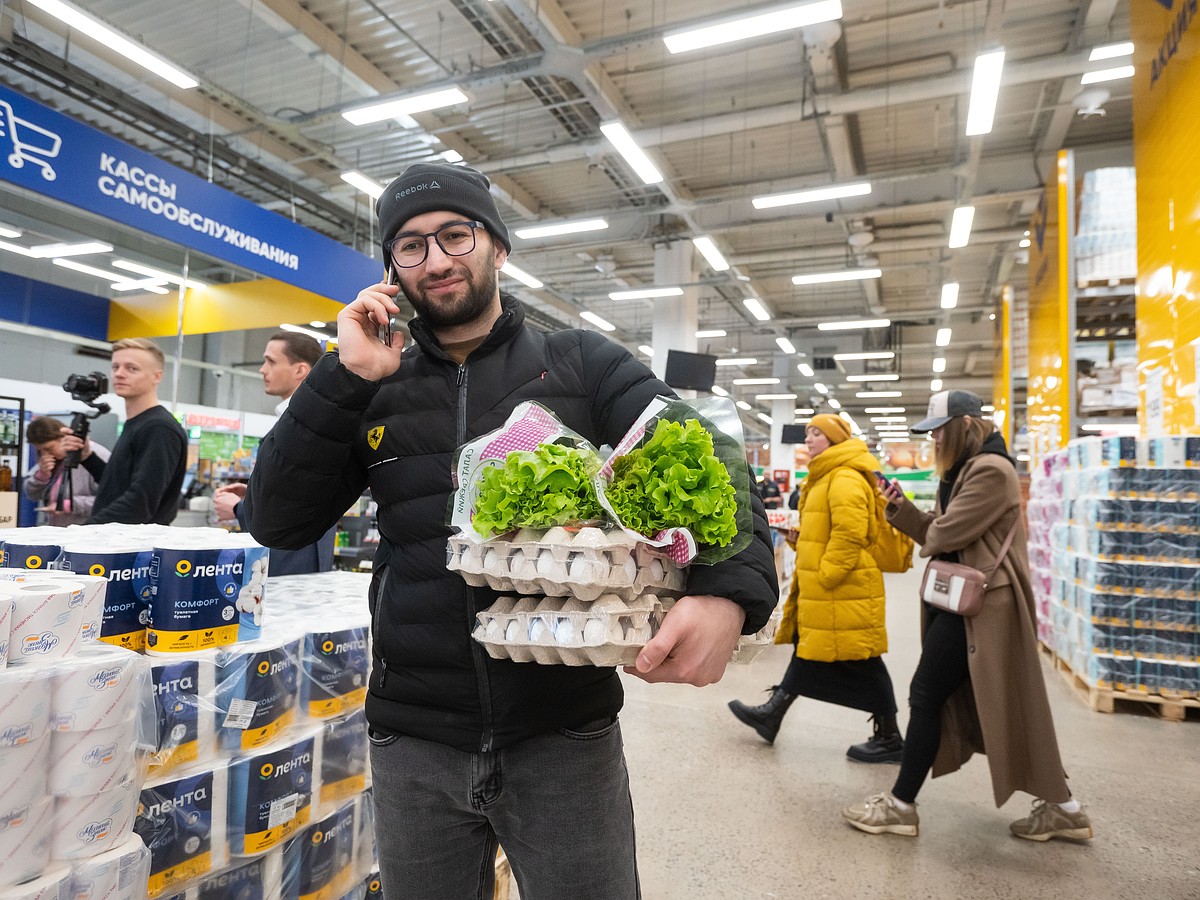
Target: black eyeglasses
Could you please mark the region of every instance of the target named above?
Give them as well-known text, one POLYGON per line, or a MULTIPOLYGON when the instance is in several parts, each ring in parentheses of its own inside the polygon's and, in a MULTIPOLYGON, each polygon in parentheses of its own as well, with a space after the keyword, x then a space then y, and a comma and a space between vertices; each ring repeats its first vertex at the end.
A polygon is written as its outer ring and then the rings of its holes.
POLYGON ((469 221, 446 224, 433 232, 422 234, 400 234, 384 246, 397 267, 412 268, 420 265, 426 260, 428 252, 428 239, 433 238, 445 255, 457 257, 468 255, 476 246, 475 229, 483 226, 478 222, 469 221))

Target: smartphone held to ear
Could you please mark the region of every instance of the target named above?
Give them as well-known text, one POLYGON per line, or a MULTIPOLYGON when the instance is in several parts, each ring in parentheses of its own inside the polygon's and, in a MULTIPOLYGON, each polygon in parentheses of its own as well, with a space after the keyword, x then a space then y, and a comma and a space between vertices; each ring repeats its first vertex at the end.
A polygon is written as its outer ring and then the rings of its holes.
MULTIPOLYGON (((390 348, 393 342, 393 333, 398 332, 404 336, 404 343, 407 344, 411 336, 407 327, 403 320, 402 312, 389 317, 384 327, 382 337, 383 343, 390 348)), ((385 272, 384 284, 392 285, 397 283, 394 268, 390 267, 385 272)), ((398 294, 395 301, 399 307, 400 295, 398 294)))

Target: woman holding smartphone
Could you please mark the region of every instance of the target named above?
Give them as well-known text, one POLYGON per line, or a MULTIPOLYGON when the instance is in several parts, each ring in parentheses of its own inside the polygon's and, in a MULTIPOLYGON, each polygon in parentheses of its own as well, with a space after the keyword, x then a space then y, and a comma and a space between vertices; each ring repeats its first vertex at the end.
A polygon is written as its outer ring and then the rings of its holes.
POLYGON ((775 643, 795 643, 795 653, 780 685, 770 688, 771 696, 762 705, 750 706, 735 700, 728 705, 735 716, 772 744, 789 707, 799 695, 872 713, 875 734, 866 742, 851 746, 846 754, 857 761, 873 763, 899 762, 903 748, 892 681, 881 656, 887 649, 884 577, 870 551, 878 536, 875 474, 880 465, 861 439, 853 438, 846 420, 831 414, 814 415, 805 433, 811 462, 798 499, 799 532, 787 537, 796 550, 795 569, 775 643))
POLYGON ((892 789, 843 810, 844 819, 863 832, 917 836, 919 821, 916 798, 931 770, 935 777, 958 770, 976 752, 986 751, 997 808, 1020 789, 1037 797, 1030 815, 1009 825, 1014 836, 1040 842, 1055 838, 1088 839, 1093 834, 1089 817, 1068 789, 1038 656, 1035 617, 1018 478, 1002 436, 983 415, 981 398, 967 391, 945 391, 931 397, 927 418, 912 428, 912 432, 932 432, 940 484, 934 513, 921 512, 892 483, 881 481, 891 523, 921 546, 920 555, 967 565, 985 572, 992 569, 1015 522, 1015 538, 989 583, 981 612, 969 618, 922 604, 922 653, 909 690, 910 717, 899 774, 892 789))

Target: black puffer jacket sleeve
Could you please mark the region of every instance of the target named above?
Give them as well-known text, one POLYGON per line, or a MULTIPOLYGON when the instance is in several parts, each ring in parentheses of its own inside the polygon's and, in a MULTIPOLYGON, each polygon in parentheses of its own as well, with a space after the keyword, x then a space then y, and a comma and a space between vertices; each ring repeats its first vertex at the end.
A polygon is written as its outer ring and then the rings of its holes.
POLYGON ((367 482, 366 470, 352 452, 364 412, 378 390, 378 384, 366 381, 342 366, 336 353, 326 353, 292 396, 285 412, 262 442, 241 511, 252 535, 263 545, 281 549, 298 549, 318 540, 331 528, 361 494, 367 482))
MULTIPOLYGON (((650 402, 658 395, 674 397, 674 392, 624 348, 593 332, 583 332, 581 347, 596 423, 605 443, 615 446, 650 402)), ((751 634, 763 627, 777 603, 779 594, 772 543, 764 505, 756 493, 751 494, 755 538, 740 553, 714 566, 692 565, 686 591, 693 595, 712 595, 730 599, 747 611, 742 633, 751 634)))

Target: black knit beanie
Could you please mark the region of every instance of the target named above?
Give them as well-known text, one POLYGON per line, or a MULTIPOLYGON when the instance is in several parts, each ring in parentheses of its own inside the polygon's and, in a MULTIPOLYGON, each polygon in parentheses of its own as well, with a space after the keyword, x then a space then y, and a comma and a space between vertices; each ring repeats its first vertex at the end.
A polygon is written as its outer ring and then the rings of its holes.
POLYGON ((445 163, 418 163, 410 166, 387 186, 376 202, 382 246, 392 239, 409 219, 427 212, 446 210, 459 213, 469 218, 483 223, 490 234, 511 252, 511 240, 489 190, 490 181, 484 174, 470 167, 445 163))

